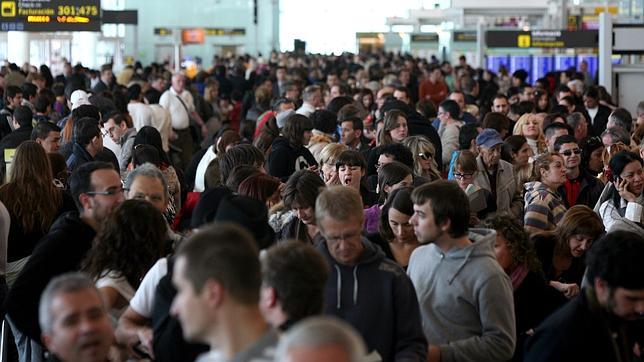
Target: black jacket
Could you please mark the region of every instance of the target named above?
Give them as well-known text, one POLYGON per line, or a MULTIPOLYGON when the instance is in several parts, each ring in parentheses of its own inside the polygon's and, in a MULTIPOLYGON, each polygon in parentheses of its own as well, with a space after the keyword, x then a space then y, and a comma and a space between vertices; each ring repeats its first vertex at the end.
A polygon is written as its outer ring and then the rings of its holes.
MULTIPOLYGON (((593 176, 585 169, 580 168, 580 173, 581 185, 579 194, 576 201, 576 205, 585 205, 591 208, 594 208, 604 188, 604 184, 598 178, 593 176)), ((562 184, 556 191, 560 195, 563 202, 567 209, 571 207, 568 202, 565 188, 562 184)))
POLYGON ((95 161, 94 157, 82 146, 78 143, 74 142, 71 155, 65 160, 67 164, 69 172, 72 172, 85 163, 95 161))
POLYGON ((80 266, 91 246, 96 233, 92 228, 81 220, 77 212, 73 211, 62 215, 57 219, 47 235, 43 237, 35 249, 31 257, 12 286, 7 297, 6 306, 7 312, 18 329, 34 341, 40 341, 40 330, 38 320, 38 307, 41 294, 49 282, 55 277, 68 272, 80 271, 80 266))
POLYGON ((24 142, 30 140, 33 127, 30 126, 26 127, 21 127, 12 132, 5 136, 0 140, 0 167, 3 176, 5 174, 6 168, 4 153, 5 149, 14 149, 24 142))
POLYGON ((310 166, 317 165, 315 158, 307 148, 303 146, 295 147, 284 137, 277 137, 271 146, 271 152, 268 158, 268 173, 272 176, 280 178, 284 182, 296 171, 309 168, 310 166))
POLYGON ((600 136, 602 132, 606 129, 608 118, 611 113, 611 109, 608 107, 600 104, 598 107, 598 111, 594 119, 592 120, 588 118, 590 124, 592 125, 590 129, 592 133, 592 135, 596 136, 600 136))
POLYGON ((609 316, 605 309, 598 306, 593 289, 584 289, 578 296, 553 314, 535 329, 535 335, 527 340, 525 362, 532 362, 547 361, 551 362, 578 361, 616 361, 629 362, 634 360, 633 347, 637 335, 642 346, 642 321, 628 323, 622 320, 618 320, 613 316, 609 316), (613 334, 617 338, 613 341, 613 334))

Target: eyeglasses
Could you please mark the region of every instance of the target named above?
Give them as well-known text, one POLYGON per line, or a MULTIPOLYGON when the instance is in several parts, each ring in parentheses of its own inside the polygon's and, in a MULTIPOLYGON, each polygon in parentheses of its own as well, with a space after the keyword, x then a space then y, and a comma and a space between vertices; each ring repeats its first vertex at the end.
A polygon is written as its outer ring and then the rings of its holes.
POLYGON ((463 179, 468 180, 472 178, 473 177, 473 173, 454 173, 454 178, 457 179, 461 180, 463 179))
POLYGON ((576 149, 568 150, 566 150, 559 153, 563 155, 569 158, 573 153, 576 155, 578 155, 582 153, 581 149, 577 148, 576 149))
POLYGON ((428 152, 422 152, 417 155, 424 160, 428 160, 433 158, 434 157, 433 154, 432 154, 428 152))
POLYGON ((111 187, 104 191, 89 191, 84 193, 91 196, 101 195, 106 196, 112 196, 123 193, 125 190, 121 187, 111 187))

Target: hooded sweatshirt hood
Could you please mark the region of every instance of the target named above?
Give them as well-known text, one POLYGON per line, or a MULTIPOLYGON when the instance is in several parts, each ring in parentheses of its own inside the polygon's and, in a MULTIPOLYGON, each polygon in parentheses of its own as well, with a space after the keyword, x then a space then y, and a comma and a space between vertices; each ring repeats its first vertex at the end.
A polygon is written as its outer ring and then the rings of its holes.
POLYGON ((447 274, 449 284, 452 284, 468 263, 476 258, 489 258, 496 262, 496 259, 493 248, 494 242, 496 238, 496 231, 488 229, 470 229, 468 236, 472 243, 462 248, 453 249, 445 253, 434 244, 429 245, 434 248, 437 253, 448 262, 452 264, 452 271, 447 274))

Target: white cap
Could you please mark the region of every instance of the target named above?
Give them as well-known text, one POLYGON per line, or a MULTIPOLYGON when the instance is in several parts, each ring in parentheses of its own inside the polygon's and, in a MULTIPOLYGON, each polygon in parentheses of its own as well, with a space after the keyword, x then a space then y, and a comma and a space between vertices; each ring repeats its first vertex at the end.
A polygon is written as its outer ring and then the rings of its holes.
POLYGON ((77 108, 82 105, 92 105, 89 101, 89 96, 85 91, 81 90, 76 90, 71 94, 70 101, 72 105, 72 110, 76 109, 77 108))

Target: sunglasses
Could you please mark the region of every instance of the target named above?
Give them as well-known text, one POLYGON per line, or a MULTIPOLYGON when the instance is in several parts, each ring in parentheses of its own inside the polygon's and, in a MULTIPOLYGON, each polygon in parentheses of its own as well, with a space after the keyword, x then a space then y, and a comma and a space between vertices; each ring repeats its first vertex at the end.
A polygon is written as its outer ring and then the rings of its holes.
POLYGON ((575 155, 577 155, 581 154, 582 151, 578 148, 571 150, 567 150, 559 153, 567 157, 571 156, 574 152, 575 155))
POLYGON ((433 158, 433 154, 432 154, 428 152, 422 152, 417 155, 424 160, 428 160, 433 158))

